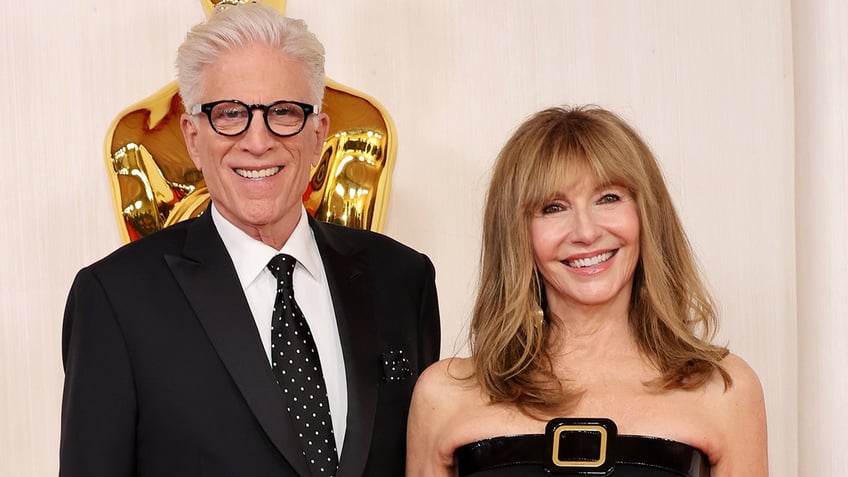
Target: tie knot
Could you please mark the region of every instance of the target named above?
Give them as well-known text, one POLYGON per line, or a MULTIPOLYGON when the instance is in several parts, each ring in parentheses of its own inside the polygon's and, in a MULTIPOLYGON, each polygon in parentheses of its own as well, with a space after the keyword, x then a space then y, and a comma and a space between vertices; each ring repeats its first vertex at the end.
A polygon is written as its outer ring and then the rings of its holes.
POLYGON ((270 260, 267 266, 273 275, 277 278, 278 282, 289 288, 292 288, 292 274, 297 262, 295 258, 286 254, 278 254, 270 260))

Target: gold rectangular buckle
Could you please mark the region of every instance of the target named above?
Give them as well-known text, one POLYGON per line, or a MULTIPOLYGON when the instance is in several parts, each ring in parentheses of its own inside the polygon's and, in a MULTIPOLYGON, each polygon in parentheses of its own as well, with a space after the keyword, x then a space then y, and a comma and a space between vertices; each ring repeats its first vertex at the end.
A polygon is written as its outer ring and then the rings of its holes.
POLYGON ((614 470, 616 463, 616 449, 617 427, 612 420, 605 418, 554 418, 548 422, 545 433, 546 453, 550 458, 545 464, 546 471, 550 474, 557 475, 595 475, 599 476, 608 475, 614 470), (566 459, 561 458, 561 454, 565 454, 566 459))
POLYGON ((594 468, 602 466, 606 461, 608 436, 607 429, 600 425, 585 425, 563 424, 556 427, 553 433, 552 461, 555 466, 560 467, 579 467, 594 468), (600 440, 600 447, 598 459, 593 460, 559 460, 560 437, 563 432, 575 432, 598 433, 600 440))

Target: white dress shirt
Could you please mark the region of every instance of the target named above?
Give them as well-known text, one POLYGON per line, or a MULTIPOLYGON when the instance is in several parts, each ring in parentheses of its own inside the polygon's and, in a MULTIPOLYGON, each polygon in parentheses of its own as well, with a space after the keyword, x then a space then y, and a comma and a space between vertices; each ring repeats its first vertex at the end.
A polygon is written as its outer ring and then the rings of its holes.
POLYGON ((232 260, 252 313, 270 365, 271 355, 271 322, 277 287, 277 281, 266 265, 277 253, 286 253, 298 260, 293 275, 295 298, 307 321, 315 341, 327 390, 337 451, 341 455, 346 427, 347 405, 347 389, 343 355, 332 301, 322 260, 304 208, 302 208, 300 220, 289 238, 279 251, 272 247, 251 237, 228 221, 218 212, 213 203, 211 210, 213 222, 232 260))

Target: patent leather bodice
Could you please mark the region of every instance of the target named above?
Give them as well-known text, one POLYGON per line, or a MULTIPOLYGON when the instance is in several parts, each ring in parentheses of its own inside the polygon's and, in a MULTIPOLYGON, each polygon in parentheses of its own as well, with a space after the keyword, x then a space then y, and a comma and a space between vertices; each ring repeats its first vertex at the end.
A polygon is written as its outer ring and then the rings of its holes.
POLYGON ((586 425, 584 421, 577 426, 562 418, 559 430, 553 433, 550 422, 547 434, 520 435, 497 437, 474 442, 458 448, 455 454, 460 477, 501 477, 567 475, 575 476, 646 477, 710 477, 710 466, 708 458, 701 450, 681 442, 649 436, 617 435, 614 423, 606 419, 599 420, 610 424, 609 432, 594 421, 586 425))

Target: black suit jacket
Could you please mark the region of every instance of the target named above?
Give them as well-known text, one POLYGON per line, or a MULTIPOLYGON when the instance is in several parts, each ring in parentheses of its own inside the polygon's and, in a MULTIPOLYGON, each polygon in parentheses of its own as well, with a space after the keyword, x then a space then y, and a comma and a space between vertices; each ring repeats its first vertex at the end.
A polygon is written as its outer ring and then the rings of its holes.
MULTIPOLYGON (((208 214, 177 224, 126 246, 78 273, 68 297, 63 326, 63 356, 65 369, 59 475, 67 477, 180 476, 309 476, 309 470, 292 428, 232 262, 208 214)), ((433 266, 427 257, 380 234, 310 221, 326 270, 343 350, 348 391, 347 428, 337 477, 402 476, 404 471, 406 418, 414 382, 420 371, 438 358, 440 335, 433 266)))

